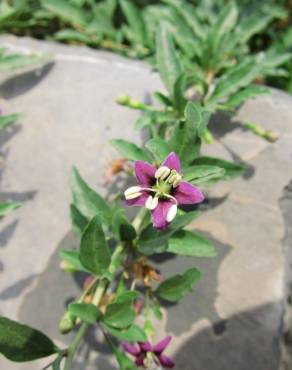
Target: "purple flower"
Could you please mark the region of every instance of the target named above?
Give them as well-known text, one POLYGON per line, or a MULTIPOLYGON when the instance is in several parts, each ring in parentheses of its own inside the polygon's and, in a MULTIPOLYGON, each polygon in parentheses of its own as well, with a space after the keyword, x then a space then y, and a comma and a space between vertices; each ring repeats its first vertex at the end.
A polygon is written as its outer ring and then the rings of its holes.
POLYGON ((164 351, 173 337, 167 335, 164 339, 155 345, 148 342, 140 342, 136 345, 128 343, 124 343, 123 347, 125 351, 135 357, 135 364, 138 366, 144 367, 148 366, 149 367, 154 364, 159 365, 166 368, 174 368, 174 362, 170 358, 163 354, 164 351))
POLYGON ((198 187, 182 180, 180 162, 178 156, 172 151, 167 157, 158 169, 146 162, 140 161, 135 162, 134 167, 136 178, 139 185, 128 188, 124 193, 128 206, 144 206, 150 210, 152 214, 152 218, 153 226, 158 229, 163 229, 175 218, 178 205, 196 204, 204 201, 204 196, 198 187))

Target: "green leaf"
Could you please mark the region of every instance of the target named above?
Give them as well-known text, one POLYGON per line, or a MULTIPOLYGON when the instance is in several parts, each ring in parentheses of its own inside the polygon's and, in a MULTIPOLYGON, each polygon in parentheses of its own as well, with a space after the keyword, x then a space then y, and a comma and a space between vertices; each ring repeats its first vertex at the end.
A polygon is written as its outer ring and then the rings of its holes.
POLYGON ((132 360, 123 352, 117 349, 115 349, 114 352, 120 368, 120 370, 139 370, 134 364, 132 360))
POLYGON ((8 202, 4 203, 0 203, 0 217, 6 216, 14 210, 22 206, 22 203, 14 202, 8 202))
POLYGON ((166 107, 172 107, 173 105, 173 104, 169 97, 162 93, 158 91, 155 91, 153 95, 159 103, 166 107))
POLYGON ((157 32, 156 41, 156 59, 159 72, 160 76, 164 83, 171 96, 173 96, 174 90, 174 85, 178 78, 182 73, 182 68, 179 60, 177 56, 171 36, 166 23, 161 22, 159 28, 157 32))
POLYGON ((171 235, 188 224, 195 218, 198 216, 199 212, 197 211, 194 211, 186 213, 182 215, 178 215, 174 220, 168 227, 166 230, 162 231, 154 229, 152 225, 147 226, 142 232, 140 236, 139 241, 138 248, 146 255, 150 255, 155 254, 162 253, 166 251, 168 247, 168 241, 171 235))
POLYGON ((196 37, 202 40, 204 40, 206 36, 206 30, 204 26, 205 25, 201 23, 199 19, 197 10, 195 6, 185 1, 169 0, 166 2, 169 3, 183 16, 185 21, 193 31, 194 35, 194 39, 196 37))
POLYGON ((150 159, 146 152, 135 144, 125 140, 119 139, 115 139, 110 141, 110 142, 119 152, 122 156, 130 160, 137 161, 135 160, 149 161, 150 159))
POLYGON ((11 114, 9 115, 4 115, 0 116, 0 130, 5 128, 16 121, 17 120, 22 116, 19 114, 11 114))
POLYGON ((64 355, 64 353, 62 352, 60 352, 55 360, 52 365, 52 370, 61 370, 61 363, 63 359, 64 355))
POLYGON ((12 361, 19 362, 23 362, 30 361, 49 356, 60 351, 51 340, 46 335, 39 331, 26 325, 21 324, 2 316, 0 318, 0 352, 7 358, 12 361))
POLYGON ((105 324, 111 327, 123 329, 129 327, 133 322, 135 318, 135 313, 133 307, 133 302, 135 298, 137 298, 138 293, 129 291, 124 293, 116 297, 114 301, 107 306, 104 318, 103 320, 105 324))
POLYGON ((157 138, 159 137, 151 139, 145 144, 145 147, 152 153, 154 157, 159 163, 163 162, 163 161, 171 151, 171 150, 167 143, 161 138, 157 138))
POLYGON ((178 111, 178 113, 179 111, 182 115, 187 105, 187 100, 185 96, 186 84, 186 77, 183 73, 181 76, 179 76, 175 83, 174 88, 174 96, 173 101, 174 99, 174 105, 178 111))
POLYGON ((73 25, 78 26, 84 26, 88 23, 89 17, 89 13, 70 2, 66 0, 40 0, 43 7, 51 12, 63 20, 73 25))
POLYGON ((26 67, 32 65, 40 64, 44 64, 49 62, 53 60, 51 55, 46 55, 28 54, 30 55, 22 54, 6 54, 8 55, 1 56, 0 59, 0 71, 5 71, 14 70, 26 67))
POLYGON ((211 95, 209 99, 207 100, 207 104, 210 104, 227 97, 232 94, 236 92, 241 88, 247 85, 256 78, 259 73, 260 67, 260 62, 253 58, 249 58, 244 60, 236 66, 219 78, 214 91, 211 95))
POLYGON ((147 341, 147 338, 145 334, 141 328, 134 324, 133 324, 128 328, 124 329, 120 329, 114 328, 108 325, 104 324, 105 327, 108 332, 112 335, 116 337, 121 340, 131 342, 140 342, 147 341))
POLYGON ((88 220, 92 219, 95 215, 99 214, 101 218, 103 223, 108 224, 110 223, 111 216, 111 212, 109 207, 107 203, 98 193, 91 189, 80 175, 77 169, 73 167, 71 178, 71 187, 73 202, 74 206, 78 209, 79 213, 85 216, 88 220))
POLYGON ((146 30, 144 20, 142 16, 142 12, 130 1, 126 0, 120 0, 121 7, 129 25, 134 38, 137 39, 135 40, 143 45, 144 45, 146 41, 146 30))
POLYGON ((113 233, 116 239, 116 240, 127 241, 131 241, 135 239, 137 235, 135 230, 131 223, 129 221, 126 215, 124 210, 120 208, 116 209, 116 207, 113 211, 112 230, 113 233))
POLYGON ((88 222, 87 218, 83 216, 76 206, 73 204, 71 204, 70 207, 70 212, 72 225, 75 230, 80 233, 82 233, 87 225, 88 223, 88 222))
POLYGON ((209 113, 203 110, 203 109, 198 103, 190 102, 186 105, 185 112, 185 120, 177 124, 174 130, 170 143, 171 149, 177 153, 180 158, 183 165, 189 164, 193 160, 198 156, 200 151, 201 141, 200 137, 205 129, 209 119, 209 113))
POLYGON ((80 271, 89 272, 89 270, 85 268, 82 264, 80 260, 80 254, 78 251, 70 250, 61 250, 59 253, 60 256, 62 260, 63 260, 70 264, 75 270, 80 271))
POLYGON ((186 21, 184 17, 178 10, 173 7, 169 7, 169 14, 167 18, 169 22, 169 28, 171 32, 176 43, 182 51, 184 56, 190 60, 196 55, 200 55, 203 47, 201 40, 195 36, 193 30, 186 21))
MULTIPOLYGON (((238 13, 237 7, 232 3, 222 8, 220 13, 217 18, 217 20, 214 25, 209 34, 208 39, 208 43, 214 52, 216 51, 222 39, 227 33, 231 31, 236 24, 238 13)), ((220 50, 217 50, 217 53, 220 52, 220 50)))
POLYGON ((137 120, 135 124, 135 129, 137 130, 141 130, 146 127, 153 123, 154 119, 154 112, 146 111, 145 110, 137 120))
POLYGON ((203 157, 196 158, 193 163, 195 165, 206 165, 217 166, 223 168, 225 171, 225 175, 223 179, 229 179, 240 176, 243 174, 246 169, 246 166, 244 165, 213 157, 201 156, 203 157))
POLYGON ((176 302, 181 299, 184 295, 192 290, 193 284, 197 282, 200 278, 201 274, 199 270, 195 268, 191 268, 186 271, 181 275, 177 275, 166 280, 161 283, 155 291, 154 293, 161 298, 167 301, 172 302, 176 302))
POLYGON ((247 43, 250 38, 254 35, 264 30, 271 21, 272 20, 272 16, 268 14, 264 15, 265 14, 250 14, 249 16, 244 18, 241 23, 239 23, 234 36, 235 37, 237 38, 239 43, 243 44, 247 43))
POLYGON ((81 43, 88 44, 92 43, 92 39, 89 36, 85 35, 85 34, 73 29, 62 29, 54 34, 54 39, 58 41, 66 42, 67 41, 76 41, 81 43))
POLYGON ((193 182, 196 184, 204 184, 224 179, 225 175, 225 169, 218 166, 206 165, 194 165, 196 166, 191 166, 183 169, 183 177, 186 181, 193 182))
POLYGON ((95 325, 101 316, 101 312, 99 311, 98 307, 92 304, 80 303, 75 302, 69 304, 68 309, 71 314, 76 317, 78 317, 83 321, 89 324, 95 325))
POLYGON ((264 86, 254 85, 250 85, 237 92, 228 99, 224 104, 225 105, 231 108, 233 108, 238 107, 238 106, 246 101, 251 98, 261 95, 269 94, 270 93, 270 89, 264 86))
POLYGON ((110 263, 110 251, 107 243, 105 237, 100 219, 97 214, 90 222, 84 231, 81 238, 80 253, 80 260, 83 266, 96 275, 100 275, 106 271, 110 263))
POLYGON ((202 108, 198 103, 192 102, 188 102, 188 103, 185 108, 184 115, 189 127, 196 132, 197 131, 199 131, 201 124, 203 120, 202 113, 202 108))
POLYGON ((217 254, 212 243, 207 239, 199 234, 191 231, 185 230, 179 230, 171 236, 169 240, 167 252, 173 253, 178 255, 200 257, 215 257, 217 254))

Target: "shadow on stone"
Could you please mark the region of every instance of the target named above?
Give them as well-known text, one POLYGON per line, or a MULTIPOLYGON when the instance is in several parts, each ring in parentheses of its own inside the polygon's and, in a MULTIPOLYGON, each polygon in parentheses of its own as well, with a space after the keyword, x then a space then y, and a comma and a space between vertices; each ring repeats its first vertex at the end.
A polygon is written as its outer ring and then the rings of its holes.
POLYGON ((55 63, 49 63, 35 70, 19 74, 8 79, 3 82, 0 86, 0 97, 7 99, 12 99, 28 91, 35 87, 38 83, 42 81, 51 70, 54 64, 55 63))
POLYGON ((15 231, 16 227, 18 223, 18 220, 16 220, 5 226, 0 232, 0 248, 2 248, 6 246, 10 238, 12 238, 15 231))
POLYGON ((172 255, 164 257, 161 256, 155 257, 156 265, 166 279, 169 275, 180 274, 192 267, 197 267, 202 273, 201 279, 194 289, 194 294, 190 293, 183 298, 179 304, 164 303, 163 305, 167 308, 168 314, 168 321, 166 325, 166 330, 177 335, 180 335, 189 330, 190 326, 194 323, 204 318, 209 320, 214 323, 222 320, 219 316, 215 307, 215 302, 217 297, 218 275, 218 271, 222 262, 231 250, 232 246, 226 245, 215 239, 211 235, 204 233, 200 233, 213 242, 218 253, 217 257, 208 259, 204 258, 184 257, 172 255))
POLYGON ((28 201, 33 199, 37 193, 37 190, 30 190, 32 191, 20 192, 4 192, 0 194, 0 201, 3 202, 10 200, 12 200, 16 202, 23 202, 28 201))
POLYGON ((37 276, 37 274, 33 274, 29 276, 18 281, 12 285, 8 287, 0 293, 0 299, 2 300, 6 300, 17 297, 22 293, 24 289, 28 287, 37 276))
POLYGON ((210 122, 208 126, 209 129, 212 133, 215 139, 221 139, 227 134, 237 129, 241 129, 243 131, 247 131, 247 129, 243 126, 241 122, 232 120, 233 116, 230 112, 229 114, 226 112, 218 111, 211 117, 210 122))
POLYGON ((243 312, 237 315, 232 316, 225 321, 223 326, 222 321, 217 322, 211 326, 198 332, 189 339, 178 349, 173 357, 176 364, 176 369, 185 370, 232 370, 278 370, 280 361, 280 353, 278 333, 280 333, 280 328, 277 328, 278 320, 274 317, 275 313, 275 306, 280 308, 281 304, 278 302, 271 302, 271 303, 258 307, 253 310, 243 312), (220 329, 218 333, 218 324, 220 329))

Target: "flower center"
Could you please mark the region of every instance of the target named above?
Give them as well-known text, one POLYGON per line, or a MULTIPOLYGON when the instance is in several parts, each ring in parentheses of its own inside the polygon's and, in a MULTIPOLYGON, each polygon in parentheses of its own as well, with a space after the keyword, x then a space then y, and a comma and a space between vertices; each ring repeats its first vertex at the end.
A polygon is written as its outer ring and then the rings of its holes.
POLYGON ((170 194, 172 187, 172 185, 163 180, 159 180, 153 188, 157 191, 157 195, 160 196, 164 196, 166 193, 166 195, 170 194))

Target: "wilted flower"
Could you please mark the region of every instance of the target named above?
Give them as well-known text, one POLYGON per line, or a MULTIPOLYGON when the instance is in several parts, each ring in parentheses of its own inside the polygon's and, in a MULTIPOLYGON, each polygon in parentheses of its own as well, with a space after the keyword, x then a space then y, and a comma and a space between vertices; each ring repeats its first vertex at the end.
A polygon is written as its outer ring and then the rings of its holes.
POLYGON ((134 280, 139 281, 139 280, 144 282, 143 283, 147 286, 151 286, 151 281, 153 280, 160 281, 162 276, 158 274, 154 267, 150 264, 148 259, 144 256, 142 256, 135 261, 130 263, 127 263, 125 266, 126 270, 124 271, 127 273, 129 272, 133 274, 134 280))
POLYGON ((199 188, 189 183, 182 180, 180 162, 178 156, 172 151, 158 169, 146 162, 140 161, 136 161, 134 165, 135 174, 139 185, 128 188, 124 193, 128 206, 144 206, 150 210, 152 214, 152 218, 153 226, 158 229, 163 229, 175 218, 178 205, 196 204, 202 202, 204 197, 199 188))
POLYGON ((111 184, 113 180, 113 176, 121 172, 126 171, 127 167, 127 160, 125 159, 120 158, 113 161, 112 162, 106 172, 106 182, 107 184, 111 184))
POLYGON ((123 347, 125 351, 135 357, 135 363, 137 366, 146 367, 150 368, 153 364, 160 365, 166 368, 174 368, 174 362, 167 356, 163 354, 164 351, 173 337, 167 335, 164 339, 155 345, 153 345, 149 342, 140 342, 136 345, 128 343, 124 343, 123 347))

